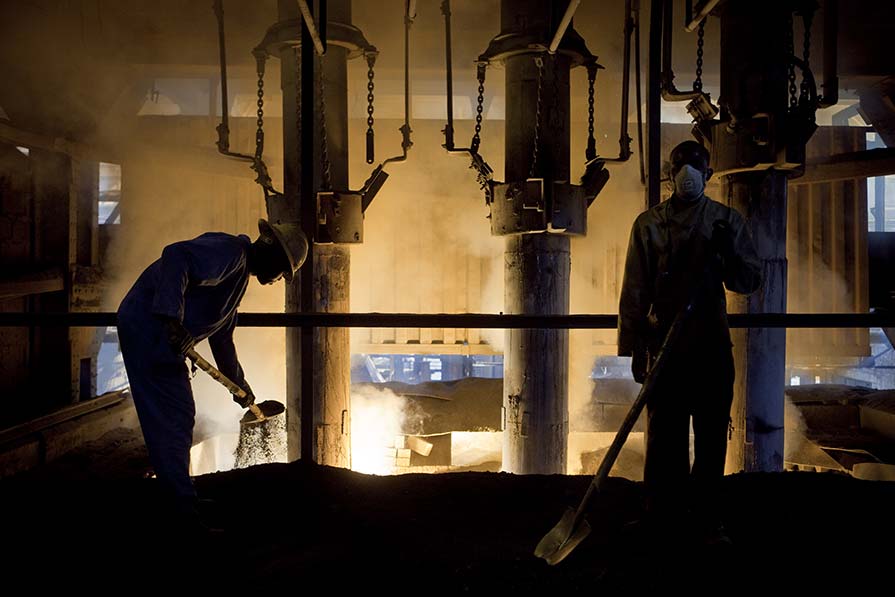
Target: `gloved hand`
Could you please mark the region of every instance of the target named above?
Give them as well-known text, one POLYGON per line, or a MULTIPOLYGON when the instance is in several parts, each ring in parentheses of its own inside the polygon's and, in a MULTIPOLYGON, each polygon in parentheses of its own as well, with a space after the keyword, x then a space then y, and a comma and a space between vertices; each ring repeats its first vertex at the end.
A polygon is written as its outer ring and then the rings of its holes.
POLYGON ((165 334, 172 349, 176 354, 185 355, 195 344, 195 340, 179 320, 172 318, 165 318, 165 334))
POLYGON ((645 380, 648 369, 648 356, 646 351, 637 349, 633 353, 631 368, 632 374, 635 382, 642 384, 645 380))
POLYGON ((255 398, 254 394, 250 391, 246 391, 246 394, 244 398, 241 398, 235 394, 233 394, 233 399, 237 404, 243 408, 247 408, 251 405, 255 403, 255 398))
POLYGON ((713 251, 722 259, 726 261, 733 257, 735 253, 733 231, 728 221, 718 219, 713 224, 713 230, 710 244, 713 251))

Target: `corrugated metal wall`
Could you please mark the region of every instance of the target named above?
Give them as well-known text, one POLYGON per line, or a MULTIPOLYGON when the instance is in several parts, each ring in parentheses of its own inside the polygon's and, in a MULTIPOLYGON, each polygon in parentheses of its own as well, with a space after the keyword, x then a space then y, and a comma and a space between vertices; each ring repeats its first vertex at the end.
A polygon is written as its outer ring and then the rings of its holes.
MULTIPOLYGON (((865 312, 869 309, 867 243, 868 234, 867 187, 865 178, 824 183, 799 184, 796 178, 789 186, 787 237, 788 280, 788 311, 794 313, 823 312, 865 312)), ((836 359, 866 356, 870 354, 868 329, 864 328, 827 330, 809 329, 789 330, 787 334, 787 358, 790 363, 835 365, 836 359)), ((821 158, 840 153, 864 150, 866 146, 866 130, 858 127, 820 127, 807 147, 807 159, 821 158)))

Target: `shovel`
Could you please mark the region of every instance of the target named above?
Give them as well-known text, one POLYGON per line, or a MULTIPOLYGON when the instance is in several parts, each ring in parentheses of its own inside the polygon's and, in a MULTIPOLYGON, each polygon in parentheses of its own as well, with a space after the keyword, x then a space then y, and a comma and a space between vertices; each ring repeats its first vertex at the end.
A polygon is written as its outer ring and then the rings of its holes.
POLYGON ((639 393, 624 420, 577 509, 568 508, 557 525, 548 532, 537 545, 534 555, 545 560, 551 565, 555 565, 568 556, 571 551, 587 537, 591 529, 584 517, 584 512, 593 494, 599 492, 627 438, 654 389, 658 378, 667 360, 667 354, 676 342, 686 321, 694 310, 698 291, 686 307, 677 314, 665 338, 653 365, 649 370, 639 393))
MULTIPOLYGON (((225 387, 234 395, 242 400, 248 395, 243 389, 229 379, 200 355, 194 348, 190 348, 185 355, 200 368, 225 387)), ((272 400, 268 400, 257 404, 248 405, 249 411, 243 417, 239 423, 243 426, 254 425, 281 414, 285 411, 285 407, 282 403, 272 400)))

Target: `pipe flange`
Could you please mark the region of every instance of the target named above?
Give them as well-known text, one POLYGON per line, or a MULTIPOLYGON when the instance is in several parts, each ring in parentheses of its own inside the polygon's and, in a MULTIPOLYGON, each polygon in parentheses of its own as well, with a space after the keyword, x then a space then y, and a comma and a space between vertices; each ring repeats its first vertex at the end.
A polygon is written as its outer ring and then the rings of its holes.
MULTIPOLYGON (((268 30, 256 49, 276 57, 285 48, 301 47, 301 19, 290 19, 275 23, 268 30)), ((337 22, 327 21, 327 43, 348 49, 348 59, 356 58, 370 52, 377 52, 376 48, 368 42, 360 29, 352 25, 337 22)))
MULTIPOLYGON (((547 51, 549 44, 538 33, 520 32, 502 32, 490 42, 486 51, 478 57, 478 62, 489 63, 502 63, 507 59, 518 55, 543 53, 547 51)), ((598 60, 587 48, 585 40, 573 29, 569 28, 563 38, 556 53, 568 56, 571 60, 571 67, 580 66, 598 60)))
POLYGON ((343 23, 331 22, 327 22, 327 43, 348 49, 348 59, 356 58, 370 52, 377 52, 376 47, 369 43, 360 29, 352 25, 343 23))
POLYGON ((291 19, 277 22, 268 29, 264 37, 255 49, 255 51, 263 51, 271 56, 278 57, 281 50, 300 46, 302 19, 298 19, 291 19))

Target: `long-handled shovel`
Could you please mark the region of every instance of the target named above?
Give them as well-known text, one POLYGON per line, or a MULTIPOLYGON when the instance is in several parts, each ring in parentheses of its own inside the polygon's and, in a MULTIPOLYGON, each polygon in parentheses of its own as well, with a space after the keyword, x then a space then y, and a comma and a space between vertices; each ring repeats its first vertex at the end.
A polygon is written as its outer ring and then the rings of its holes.
POLYGON ((584 517, 584 512, 593 494, 600 490, 625 442, 655 386, 667 359, 668 352, 675 344, 686 321, 695 308, 695 303, 698 296, 697 292, 686 307, 678 313, 662 344, 656 359, 649 371, 639 393, 603 459, 588 489, 576 510, 568 508, 557 525, 546 534, 537 545, 534 554, 552 565, 559 563, 579 544, 587 537, 591 529, 584 517))
MULTIPOLYGON (((257 404, 248 405, 249 411, 241 419, 240 424, 244 426, 257 424, 279 415, 285 411, 285 407, 282 403, 272 400, 268 400, 257 404)), ((234 395, 241 399, 245 398, 247 394, 243 389, 229 379, 200 355, 194 348, 190 348, 185 355, 200 368, 225 387, 234 395)))

